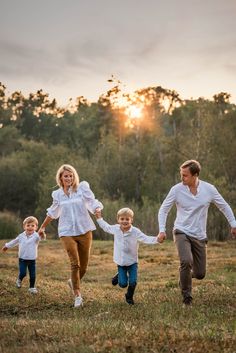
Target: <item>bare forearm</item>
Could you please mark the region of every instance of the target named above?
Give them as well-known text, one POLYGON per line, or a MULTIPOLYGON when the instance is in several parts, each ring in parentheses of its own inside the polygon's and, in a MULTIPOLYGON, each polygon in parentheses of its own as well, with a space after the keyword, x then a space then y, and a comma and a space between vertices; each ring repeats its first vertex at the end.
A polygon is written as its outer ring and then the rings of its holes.
POLYGON ((41 226, 40 225, 40 229, 45 229, 49 223, 54 219, 48 216, 47 215, 43 222, 41 226))

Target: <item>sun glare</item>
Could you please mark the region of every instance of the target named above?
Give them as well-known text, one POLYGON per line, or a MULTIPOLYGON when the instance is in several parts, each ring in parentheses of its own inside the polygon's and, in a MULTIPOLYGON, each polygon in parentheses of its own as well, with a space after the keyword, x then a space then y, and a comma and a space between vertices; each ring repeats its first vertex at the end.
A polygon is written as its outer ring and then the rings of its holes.
POLYGON ((126 108, 126 112, 129 117, 133 119, 140 118, 142 113, 142 109, 136 106, 132 105, 131 105, 126 108))

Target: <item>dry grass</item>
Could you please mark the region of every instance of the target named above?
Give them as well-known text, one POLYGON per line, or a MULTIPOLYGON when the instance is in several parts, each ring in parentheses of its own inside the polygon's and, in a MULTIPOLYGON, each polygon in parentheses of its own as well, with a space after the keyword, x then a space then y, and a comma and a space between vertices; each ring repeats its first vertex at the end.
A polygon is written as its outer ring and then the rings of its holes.
POLYGON ((111 286, 110 279, 117 269, 112 260, 112 241, 94 241, 89 269, 83 283, 84 308, 73 309, 73 299, 67 286, 69 275, 69 267, 67 257, 58 240, 50 240, 40 244, 37 275, 38 295, 30 295, 27 290, 28 279, 24 281, 23 286, 20 290, 14 287, 17 274, 17 249, 9 250, 7 254, 0 254, 1 280, 0 278, 1 309, 0 352, 5 353, 26 352, 39 353, 112 352, 117 353, 127 352, 200 353, 204 352, 231 353, 236 352, 235 327, 235 298, 236 242, 219 243, 213 242, 208 245, 208 272, 204 281, 194 281, 194 304, 192 308, 183 309, 178 284, 178 261, 173 242, 167 242, 161 246, 140 245, 139 282, 135 296, 136 306, 130 307, 124 301, 124 290, 111 286))

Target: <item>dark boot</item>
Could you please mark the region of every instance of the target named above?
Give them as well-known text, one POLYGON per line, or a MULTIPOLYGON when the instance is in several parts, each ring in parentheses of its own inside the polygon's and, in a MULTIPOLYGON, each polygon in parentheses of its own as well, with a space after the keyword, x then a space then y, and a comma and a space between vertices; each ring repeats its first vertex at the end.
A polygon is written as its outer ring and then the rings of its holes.
POLYGON ((129 285, 127 291, 126 295, 125 293, 126 302, 130 305, 134 305, 134 302, 133 297, 136 285, 129 285))
POLYGON ((112 285, 115 286, 118 284, 118 272, 112 279, 112 285))
POLYGON ((191 306, 192 304, 192 300, 193 300, 191 296, 187 296, 183 298, 183 304, 186 306, 191 306))

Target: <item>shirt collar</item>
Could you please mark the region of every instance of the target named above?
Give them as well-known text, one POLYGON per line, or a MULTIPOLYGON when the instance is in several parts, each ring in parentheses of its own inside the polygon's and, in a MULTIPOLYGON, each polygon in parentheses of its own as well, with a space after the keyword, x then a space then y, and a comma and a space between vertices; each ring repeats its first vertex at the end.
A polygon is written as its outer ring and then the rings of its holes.
POLYGON ((27 238, 32 237, 35 233, 34 231, 31 235, 27 235, 25 230, 23 233, 27 238))
POLYGON ((123 232, 121 229, 120 227, 120 229, 123 234, 128 234, 132 232, 133 226, 131 225, 130 229, 127 231, 123 232))

